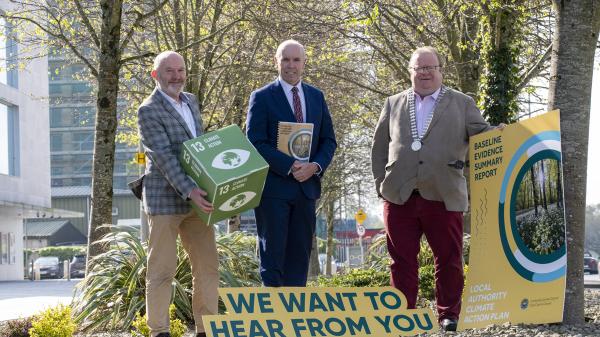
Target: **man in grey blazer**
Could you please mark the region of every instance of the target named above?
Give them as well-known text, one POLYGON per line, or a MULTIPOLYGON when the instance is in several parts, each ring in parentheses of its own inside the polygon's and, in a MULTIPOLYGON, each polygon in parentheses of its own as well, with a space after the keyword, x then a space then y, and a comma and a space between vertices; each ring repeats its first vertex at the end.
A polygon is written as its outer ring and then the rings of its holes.
POLYGON ((440 324, 443 330, 455 330, 460 310, 463 281, 462 251, 463 213, 468 210, 467 190, 463 169, 470 136, 486 131, 492 128, 482 117, 472 98, 442 85, 442 64, 436 50, 430 46, 416 49, 408 63, 413 87, 386 99, 374 136, 371 158, 377 193, 384 199, 384 222, 386 227, 388 250, 392 258, 391 273, 391 283, 406 295, 409 308, 415 308, 418 289, 418 256, 421 237, 424 233, 435 256, 436 281, 436 298, 440 324))
POLYGON ((202 315, 217 314, 218 298, 217 290, 219 281, 217 253, 213 227, 203 223, 190 206, 189 201, 193 202, 205 212, 212 212, 213 206, 203 198, 207 195, 184 172, 179 162, 179 156, 183 142, 196 137, 202 133, 202 123, 196 97, 190 93, 182 92, 186 79, 186 70, 183 57, 176 52, 166 51, 156 57, 151 74, 156 83, 156 88, 138 109, 138 123, 141 139, 147 159, 145 173, 143 177, 143 206, 148 215, 149 229, 148 256, 146 276, 146 301, 147 321, 152 337, 169 337, 169 306, 172 294, 172 282, 177 266, 177 240, 178 234, 190 259, 193 281, 192 304, 197 336, 205 336, 202 315))

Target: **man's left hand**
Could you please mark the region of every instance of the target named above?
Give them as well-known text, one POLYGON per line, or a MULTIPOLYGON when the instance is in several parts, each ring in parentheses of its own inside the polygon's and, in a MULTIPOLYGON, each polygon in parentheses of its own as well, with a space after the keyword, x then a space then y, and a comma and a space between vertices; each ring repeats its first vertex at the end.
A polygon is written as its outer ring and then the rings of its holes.
POLYGON ((500 123, 499 125, 494 128, 501 131, 508 125, 504 123, 500 123))
POLYGON ((317 172, 319 168, 317 164, 313 163, 305 163, 297 161, 293 164, 292 173, 295 179, 300 182, 303 182, 309 179, 317 172))

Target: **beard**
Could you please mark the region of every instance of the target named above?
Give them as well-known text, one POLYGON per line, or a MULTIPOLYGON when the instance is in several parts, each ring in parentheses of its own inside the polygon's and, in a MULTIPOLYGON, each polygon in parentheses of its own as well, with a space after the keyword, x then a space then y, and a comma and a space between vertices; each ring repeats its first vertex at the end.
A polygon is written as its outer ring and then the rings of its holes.
POLYGON ((161 90, 170 96, 174 97, 178 97, 181 92, 182 92, 184 83, 167 83, 165 87, 161 85, 161 90))

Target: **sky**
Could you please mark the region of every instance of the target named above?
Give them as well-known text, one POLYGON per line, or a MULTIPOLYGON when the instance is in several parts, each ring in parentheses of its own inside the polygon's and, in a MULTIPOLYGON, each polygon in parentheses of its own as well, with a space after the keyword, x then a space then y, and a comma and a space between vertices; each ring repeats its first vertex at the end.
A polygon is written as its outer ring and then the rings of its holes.
POLYGON ((600 151, 600 67, 600 57, 597 55, 595 62, 591 100, 589 137, 588 152, 587 185, 587 193, 586 204, 591 205, 600 204, 600 154, 597 152, 600 151))

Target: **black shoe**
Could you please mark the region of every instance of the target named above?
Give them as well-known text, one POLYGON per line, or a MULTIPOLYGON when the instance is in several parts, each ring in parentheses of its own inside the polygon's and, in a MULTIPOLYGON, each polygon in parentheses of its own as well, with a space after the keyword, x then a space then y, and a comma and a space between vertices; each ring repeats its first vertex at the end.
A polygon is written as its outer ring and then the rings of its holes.
POLYGON ((445 318, 447 319, 443 319, 440 324, 441 326, 441 330, 446 331, 456 331, 457 327, 457 323, 458 323, 456 319, 451 319, 445 318))
POLYGON ((156 337, 171 337, 171 334, 168 332, 161 332, 163 333, 159 333, 156 337))
POLYGON ((200 332, 202 333, 198 333, 197 332, 196 337, 206 337, 206 333, 204 332, 200 332))

